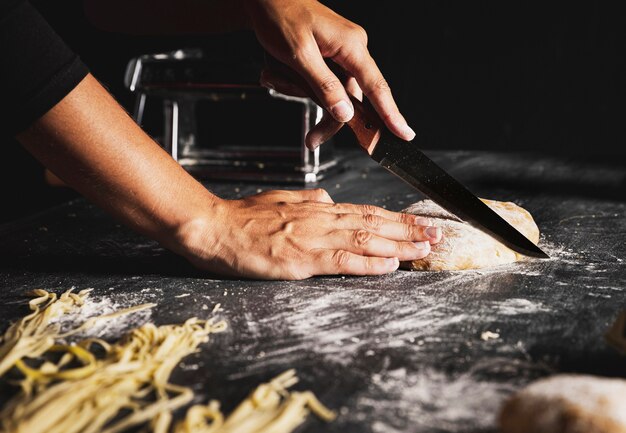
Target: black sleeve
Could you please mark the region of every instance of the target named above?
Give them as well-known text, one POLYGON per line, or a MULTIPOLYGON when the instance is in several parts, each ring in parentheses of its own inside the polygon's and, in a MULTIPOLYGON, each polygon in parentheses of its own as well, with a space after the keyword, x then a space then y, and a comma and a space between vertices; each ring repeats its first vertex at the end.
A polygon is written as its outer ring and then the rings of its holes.
POLYGON ((1 129, 12 134, 22 131, 49 110, 72 90, 88 74, 88 69, 74 52, 66 45, 34 7, 25 0, 0 0, 0 98, 7 114, 0 116, 1 129))

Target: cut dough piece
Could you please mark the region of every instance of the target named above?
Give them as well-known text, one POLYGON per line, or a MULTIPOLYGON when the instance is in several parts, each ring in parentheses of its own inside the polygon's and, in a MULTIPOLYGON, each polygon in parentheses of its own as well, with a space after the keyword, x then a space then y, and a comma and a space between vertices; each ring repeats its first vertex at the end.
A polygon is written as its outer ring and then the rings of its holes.
POLYGON ((626 433, 626 380, 585 375, 574 375, 563 374, 536 381, 512 396, 504 405, 499 414, 498 422, 502 433, 626 433))
MULTIPOLYGON (((432 220, 433 225, 441 227, 443 235, 442 241, 432 246, 431 253, 425 258, 409 262, 403 262, 400 267, 413 270, 461 270, 482 268, 515 262, 525 258, 483 232, 462 221, 430 200, 423 200, 412 205, 401 212, 427 217, 432 220)), ((487 205, 529 239, 537 245, 539 238, 539 230, 530 213, 524 209, 511 202, 502 202, 482 199, 487 205)))

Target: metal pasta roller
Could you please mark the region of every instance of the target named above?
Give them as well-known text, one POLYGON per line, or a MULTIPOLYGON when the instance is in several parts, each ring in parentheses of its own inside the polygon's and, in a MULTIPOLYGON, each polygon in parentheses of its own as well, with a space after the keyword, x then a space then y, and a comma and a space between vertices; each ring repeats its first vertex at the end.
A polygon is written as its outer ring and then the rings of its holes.
POLYGON ((331 140, 314 151, 309 151, 304 144, 305 135, 321 118, 322 110, 308 98, 290 97, 260 86, 258 82, 261 67, 252 62, 228 61, 210 58, 200 49, 185 49, 165 53, 142 55, 132 59, 127 66, 125 84, 136 96, 134 112, 134 119, 153 137, 193 176, 200 179, 217 179, 297 183, 314 183, 340 169, 341 165, 331 140))

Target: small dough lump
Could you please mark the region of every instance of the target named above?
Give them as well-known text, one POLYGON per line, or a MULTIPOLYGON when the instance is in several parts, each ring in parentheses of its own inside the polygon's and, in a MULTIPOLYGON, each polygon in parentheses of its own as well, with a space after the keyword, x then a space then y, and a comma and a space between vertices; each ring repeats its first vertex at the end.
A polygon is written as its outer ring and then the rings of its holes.
MULTIPOLYGON (((490 236, 462 221, 430 200, 423 200, 412 205, 402 211, 406 213, 413 214, 429 218, 433 225, 441 227, 443 235, 442 241, 432 246, 431 253, 425 258, 409 262, 404 262, 400 265, 405 269, 429 271, 477 269, 510 263, 524 259, 523 255, 518 254, 490 236)), ((514 203, 482 199, 487 205, 535 244, 539 242, 539 229, 529 212, 514 203)))
POLYGON ((608 378, 590 375, 572 374, 559 374, 543 379, 537 380, 510 397, 501 408, 498 415, 498 423, 502 433, 626 433, 626 380, 617 378, 608 378))

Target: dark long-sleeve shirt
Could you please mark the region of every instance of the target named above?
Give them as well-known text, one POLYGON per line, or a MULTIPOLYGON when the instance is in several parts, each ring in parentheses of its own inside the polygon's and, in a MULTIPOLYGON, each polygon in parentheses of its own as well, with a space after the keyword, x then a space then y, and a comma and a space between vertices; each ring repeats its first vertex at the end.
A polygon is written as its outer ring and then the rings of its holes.
POLYGON ((14 134, 26 129, 29 125, 48 111, 69 93, 88 73, 88 69, 76 53, 69 48, 31 4, 25 0, 0 0, 0 97, 6 114, 0 117, 0 127, 4 131, 14 134))

